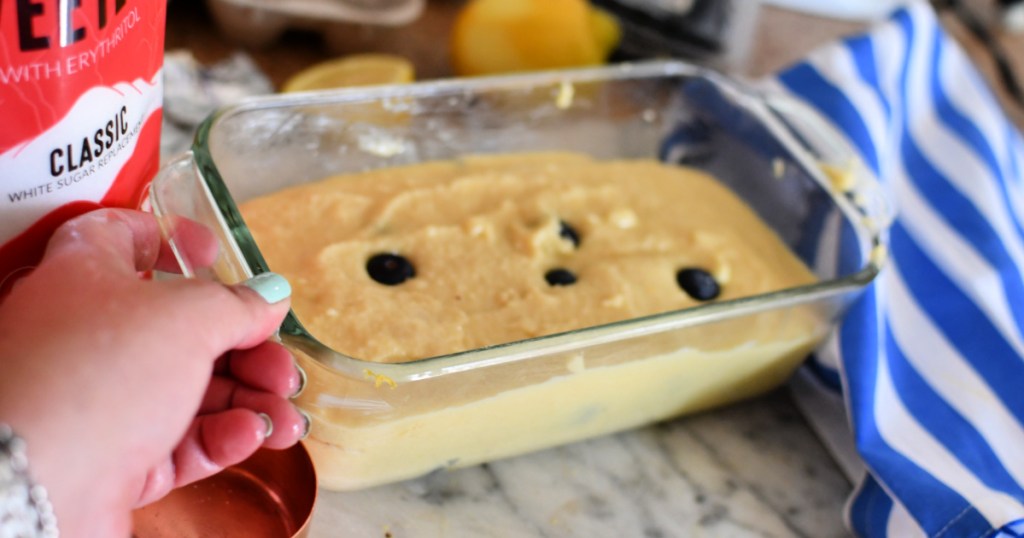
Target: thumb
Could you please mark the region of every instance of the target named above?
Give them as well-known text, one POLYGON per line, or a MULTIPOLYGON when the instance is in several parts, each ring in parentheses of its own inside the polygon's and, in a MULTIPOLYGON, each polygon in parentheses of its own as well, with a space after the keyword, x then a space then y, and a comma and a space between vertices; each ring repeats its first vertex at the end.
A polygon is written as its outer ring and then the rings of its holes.
POLYGON ((275 273, 266 272, 234 286, 226 286, 215 282, 199 280, 181 280, 163 289, 165 303, 177 319, 188 320, 188 326, 196 337, 189 340, 199 348, 190 351, 213 359, 230 350, 251 348, 266 340, 277 330, 289 310, 291 287, 285 278, 275 273))
MULTIPOLYGON (((167 241, 163 239, 159 223, 154 215, 135 210, 107 208, 90 212, 67 221, 56 230, 47 246, 46 259, 65 253, 73 252, 76 259, 91 259, 105 268, 125 275, 155 269, 166 272, 179 272, 178 265, 167 241)), ((166 218, 165 223, 167 231, 175 240, 186 256, 200 266, 210 266, 217 255, 218 245, 216 237, 202 224, 182 218, 166 218)))
POLYGON ((133 274, 138 270, 148 270, 155 264, 161 249, 161 237, 158 225, 154 217, 137 211, 105 208, 93 211, 66 221, 55 231, 48 244, 43 263, 62 255, 69 255, 79 260, 89 260, 107 270, 120 274, 133 274))

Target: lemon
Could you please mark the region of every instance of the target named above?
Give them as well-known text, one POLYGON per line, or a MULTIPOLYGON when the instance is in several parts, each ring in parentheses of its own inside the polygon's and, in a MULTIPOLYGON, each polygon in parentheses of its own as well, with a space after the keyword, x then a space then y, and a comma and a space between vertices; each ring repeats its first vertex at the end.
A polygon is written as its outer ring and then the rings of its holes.
POLYGON ((414 81, 414 68, 411 62, 403 57, 386 54, 356 54, 322 62, 300 71, 285 82, 281 91, 288 92, 308 91, 360 86, 407 83, 414 81))
POLYGON ((611 53, 620 42, 622 37, 622 33, 617 19, 605 11, 600 9, 595 8, 590 10, 590 22, 592 34, 594 38, 603 60, 611 53))
POLYGON ((586 0, 472 0, 460 10, 454 25, 451 40, 453 66, 459 75, 474 75, 594 65, 604 63, 621 38, 621 31, 617 21, 607 13, 592 7, 586 0))

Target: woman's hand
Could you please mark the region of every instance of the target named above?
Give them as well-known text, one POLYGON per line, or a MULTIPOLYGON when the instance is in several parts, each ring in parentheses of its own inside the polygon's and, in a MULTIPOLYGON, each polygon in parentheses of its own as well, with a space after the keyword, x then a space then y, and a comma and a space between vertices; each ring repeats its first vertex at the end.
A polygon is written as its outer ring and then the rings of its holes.
MULTIPOLYGON (((0 418, 26 440, 31 473, 49 491, 64 536, 128 536, 131 508, 159 499, 172 488, 209 476, 248 457, 261 446, 284 448, 297 442, 307 429, 305 418, 286 400, 300 388, 300 376, 289 353, 277 343, 267 341, 289 309, 287 282, 272 273, 250 286, 229 287, 200 280, 149 280, 138 277, 141 271, 176 268, 153 215, 127 210, 98 210, 68 222, 55 233, 39 266, 14 286, 0 306, 0 418)), ((192 258, 212 262, 217 249, 211 233, 193 223, 180 221, 175 233, 185 239, 192 258)))

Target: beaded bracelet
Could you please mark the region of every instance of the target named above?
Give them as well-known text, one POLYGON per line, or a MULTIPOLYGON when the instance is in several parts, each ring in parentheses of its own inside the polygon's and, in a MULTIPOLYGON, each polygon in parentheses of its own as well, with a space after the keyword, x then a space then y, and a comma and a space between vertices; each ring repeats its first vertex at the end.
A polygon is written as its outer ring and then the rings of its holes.
POLYGON ((24 441, 16 435, 9 426, 0 423, 0 538, 53 538, 59 535, 52 506, 43 487, 33 483, 29 476, 24 441))

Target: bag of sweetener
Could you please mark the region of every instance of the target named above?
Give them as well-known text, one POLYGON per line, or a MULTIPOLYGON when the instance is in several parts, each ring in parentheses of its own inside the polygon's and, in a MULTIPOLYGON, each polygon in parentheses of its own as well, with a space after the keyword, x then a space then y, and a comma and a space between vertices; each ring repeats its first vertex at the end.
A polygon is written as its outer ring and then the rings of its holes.
POLYGON ((158 168, 162 97, 161 73, 166 12, 165 0, 0 0, 0 298, 19 276, 30 270, 38 261, 52 232, 65 220, 98 207, 139 207, 158 168))

